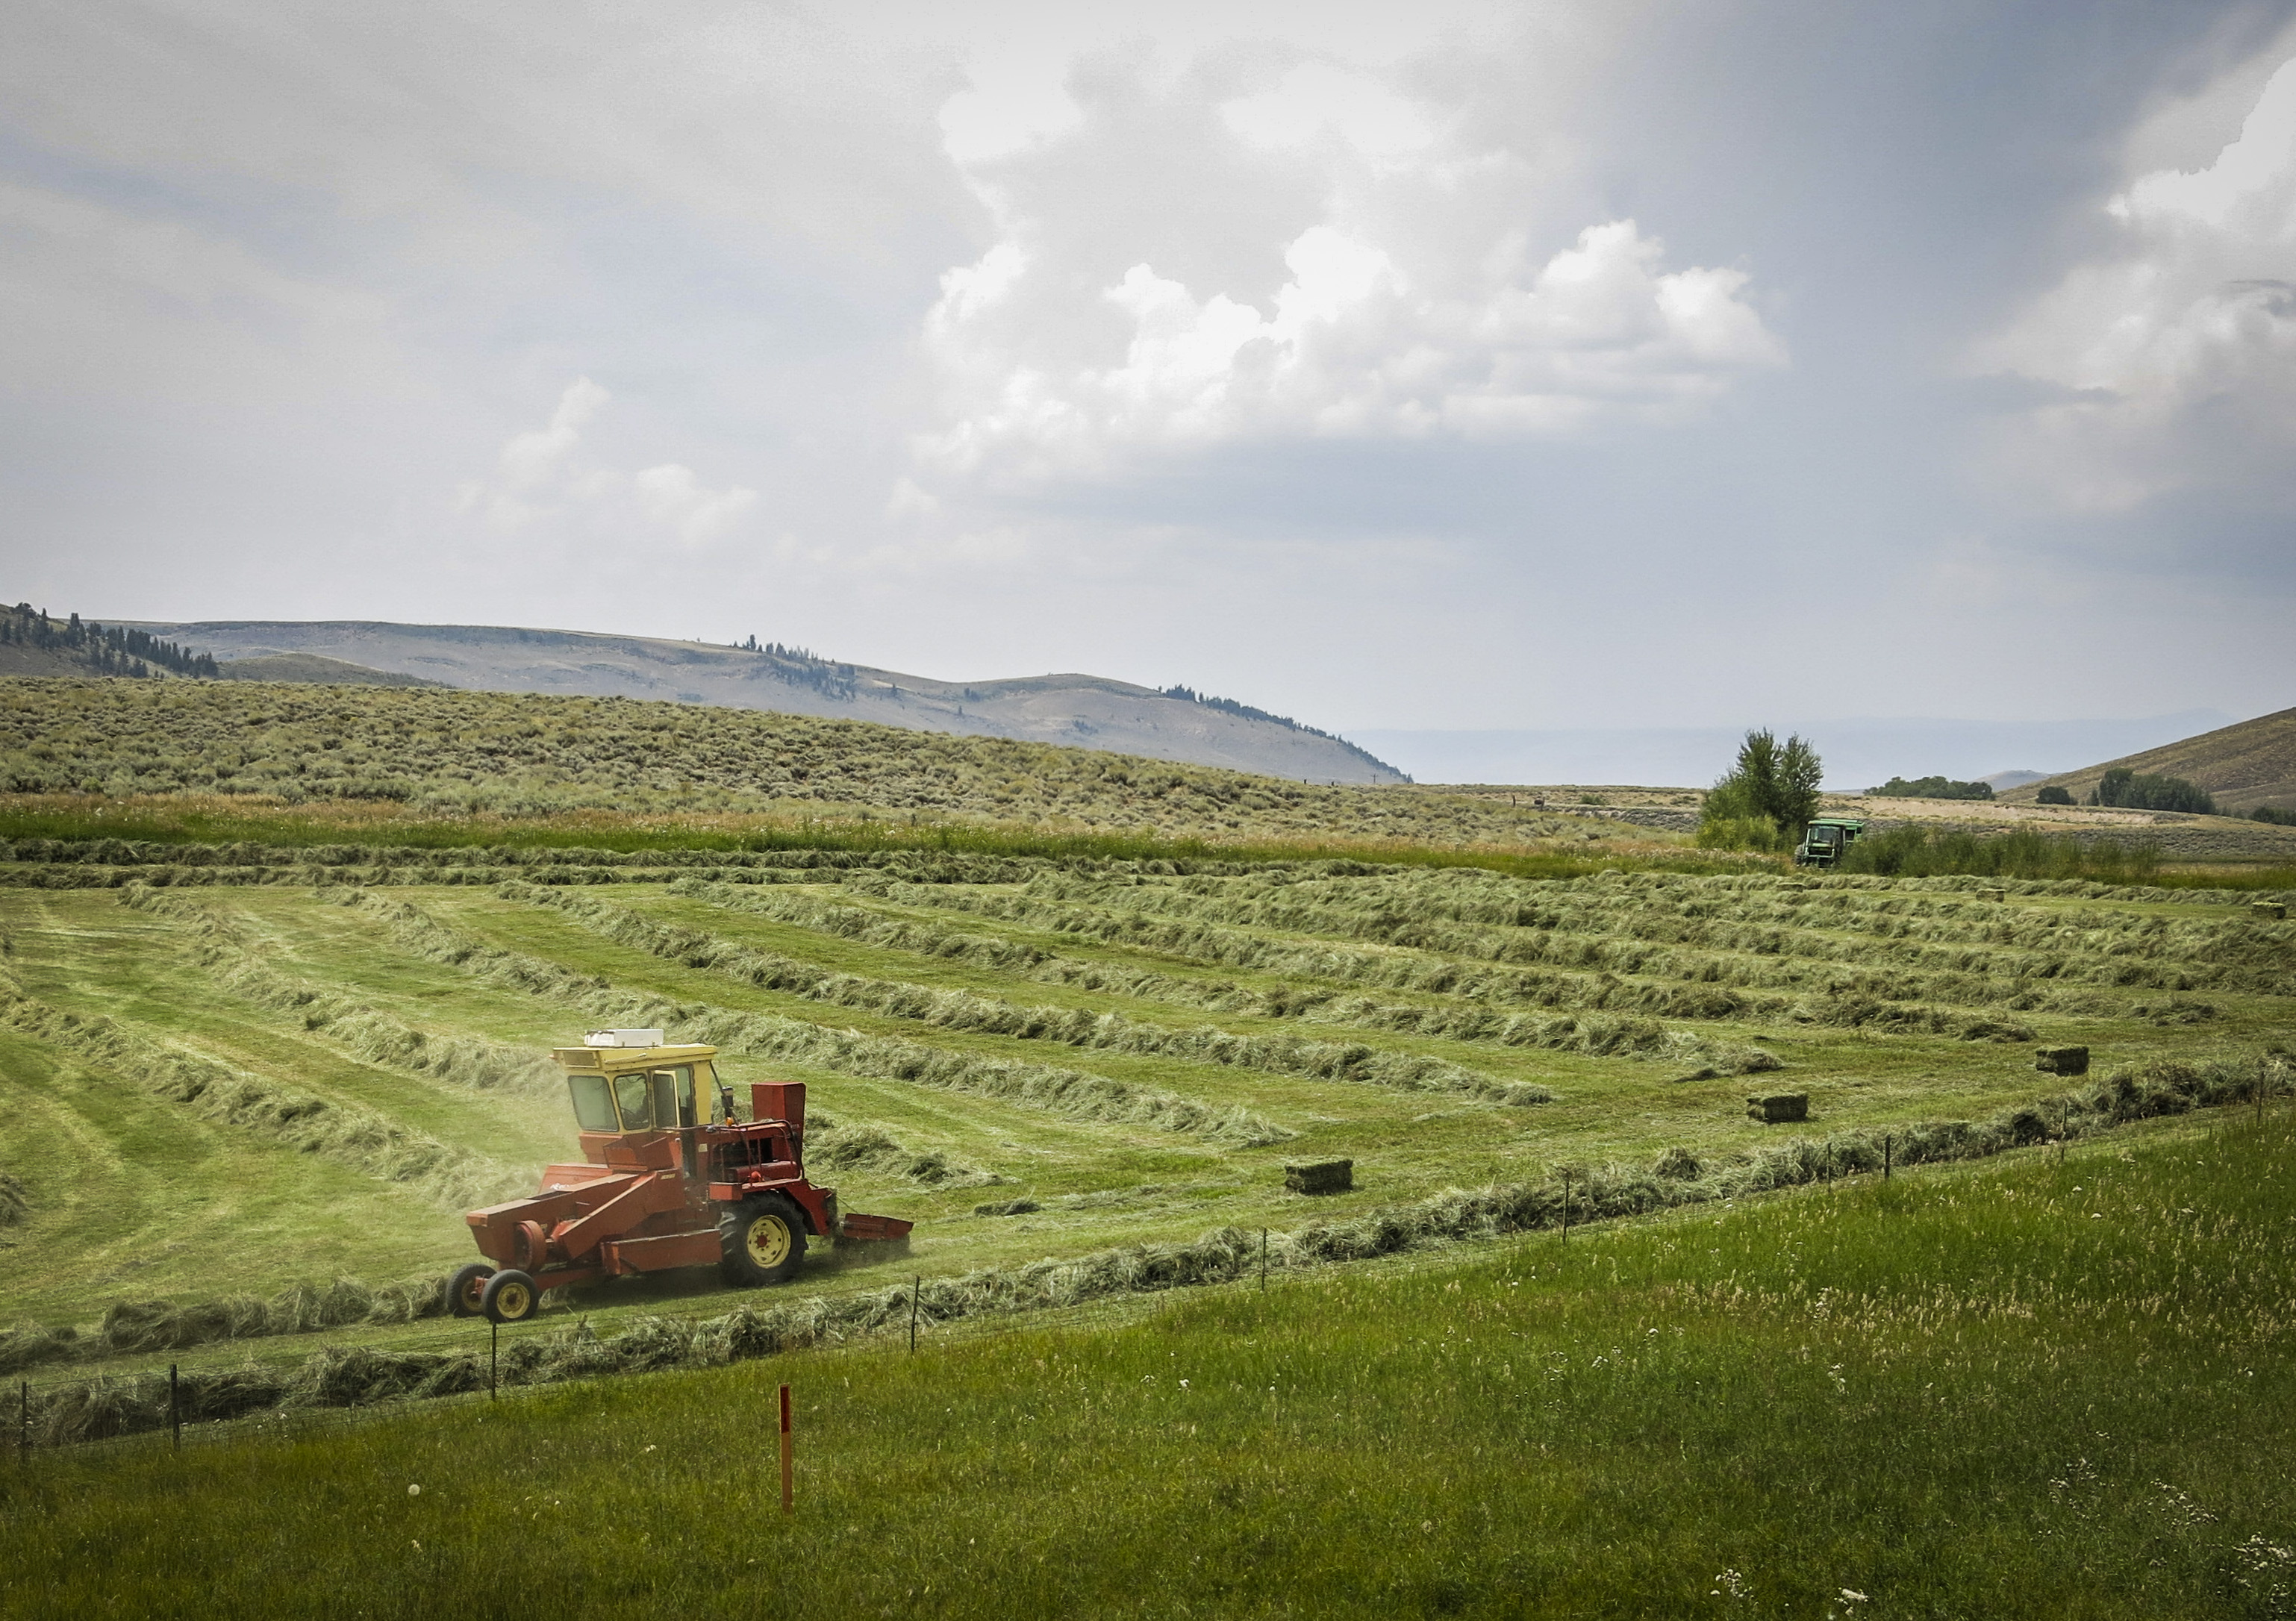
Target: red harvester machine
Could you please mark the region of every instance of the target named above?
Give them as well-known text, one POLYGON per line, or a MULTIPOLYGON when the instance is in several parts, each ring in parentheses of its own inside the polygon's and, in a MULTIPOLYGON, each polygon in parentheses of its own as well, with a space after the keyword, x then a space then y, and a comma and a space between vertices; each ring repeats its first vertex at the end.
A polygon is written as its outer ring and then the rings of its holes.
POLYGON ((554 1051, 567 1077, 586 1162, 548 1166, 537 1195, 468 1214, 478 1248, 494 1265, 473 1263, 454 1274, 447 1297, 453 1313, 512 1323, 533 1315, 545 1291, 619 1275, 715 1264, 731 1283, 752 1286, 782 1282, 802 1264, 808 1235, 838 1242, 905 1241, 913 1224, 888 1217, 839 1214, 835 1192, 809 1183, 802 1166, 806 1087, 801 1084, 754 1084, 750 1121, 736 1119, 732 1090, 716 1078, 713 1046, 664 1044, 660 1029, 593 1032, 583 1047, 554 1051))

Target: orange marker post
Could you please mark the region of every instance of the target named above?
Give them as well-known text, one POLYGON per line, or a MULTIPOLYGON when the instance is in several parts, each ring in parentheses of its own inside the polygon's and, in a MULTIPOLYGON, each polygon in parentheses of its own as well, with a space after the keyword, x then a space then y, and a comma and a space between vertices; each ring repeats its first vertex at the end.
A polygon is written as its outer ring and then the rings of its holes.
POLYGON ((786 1383, 780 1386, 780 1456, 782 1505, 784 1514, 793 1510, 793 1462, 791 1388, 786 1383))

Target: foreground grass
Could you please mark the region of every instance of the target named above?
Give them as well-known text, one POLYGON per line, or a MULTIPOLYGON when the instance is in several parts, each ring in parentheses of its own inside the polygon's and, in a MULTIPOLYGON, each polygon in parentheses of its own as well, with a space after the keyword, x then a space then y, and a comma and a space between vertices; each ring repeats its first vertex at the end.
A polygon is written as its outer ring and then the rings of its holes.
POLYGON ((724 1609, 756 1615, 1643 1615, 2262 1616, 2285 1613, 2296 1591, 2287 1307, 2296 1267, 2278 1237, 2296 1211, 2289 1122, 2234 1118, 1956 1171, 1854 1184, 1649 1224, 1332 1274, 926 1345, 914 1359, 876 1344, 407 1413, 302 1437, 205 1438, 175 1456, 149 1443, 43 1456, 0 1478, 0 1612, 390 1616, 724 1609), (772 1391, 794 1386, 800 1441, 798 1513, 775 1512, 772 1391))

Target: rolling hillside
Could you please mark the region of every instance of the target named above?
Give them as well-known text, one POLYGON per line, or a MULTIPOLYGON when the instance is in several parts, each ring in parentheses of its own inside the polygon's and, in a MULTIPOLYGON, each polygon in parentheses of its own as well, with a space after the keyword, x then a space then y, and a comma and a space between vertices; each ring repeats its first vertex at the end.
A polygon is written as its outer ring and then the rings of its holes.
POLYGON ((1164 692, 1091 675, 1070 674, 971 682, 944 681, 822 659, 796 649, 734 647, 646 637, 510 627, 350 622, 218 621, 137 626, 232 662, 286 655, 309 655, 470 690, 636 698, 876 722, 911 730, 1054 743, 1245 771, 1312 782, 1373 785, 1406 781, 1405 774, 1345 741, 1280 716, 1177 688, 1164 692))
POLYGON ((2288 708, 2139 753, 2014 787, 2000 797, 2012 802, 2030 803, 2043 786, 2065 787, 2078 801, 2095 790, 2106 771, 2117 767, 2185 778, 2207 790, 2226 810, 2244 815, 2262 805, 2296 811, 2296 708, 2288 708))
POLYGON ((0 792, 205 795, 234 804, 365 801, 425 815, 608 811, 644 815, 701 813, 871 821, 923 826, 995 823, 1074 832, 1209 839, 1299 839, 1523 845, 1534 840, 1597 839, 1609 825, 1572 814, 1415 787, 1339 787, 1017 740, 920 733, 859 721, 620 699, 324 684, 176 680, 0 680, 0 792))

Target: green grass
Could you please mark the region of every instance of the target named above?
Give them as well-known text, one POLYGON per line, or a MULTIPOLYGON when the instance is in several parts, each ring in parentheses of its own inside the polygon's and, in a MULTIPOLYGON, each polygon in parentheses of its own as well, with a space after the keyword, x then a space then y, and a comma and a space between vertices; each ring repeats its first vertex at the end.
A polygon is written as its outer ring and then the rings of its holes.
POLYGON ((557 1388, 282 1434, 194 1436, 178 1456, 150 1440, 49 1455, 0 1476, 1 1614, 98 1613, 289 1615, 737 1613, 773 1616, 1191 1615, 2259 1617, 2287 1613, 2296 1580, 2288 1471, 2296 1366, 2286 1355, 2296 1263, 2278 1237, 2296 1213, 2290 1123, 2234 1116, 1974 1167, 1857 1183, 1557 1238, 1550 1234, 1317 1274, 1070 1314, 993 1334, 931 1330, 913 1359, 895 1338, 715 1370, 557 1388), (797 1398, 798 1512, 776 1512, 772 1392, 786 1379, 797 1398))

